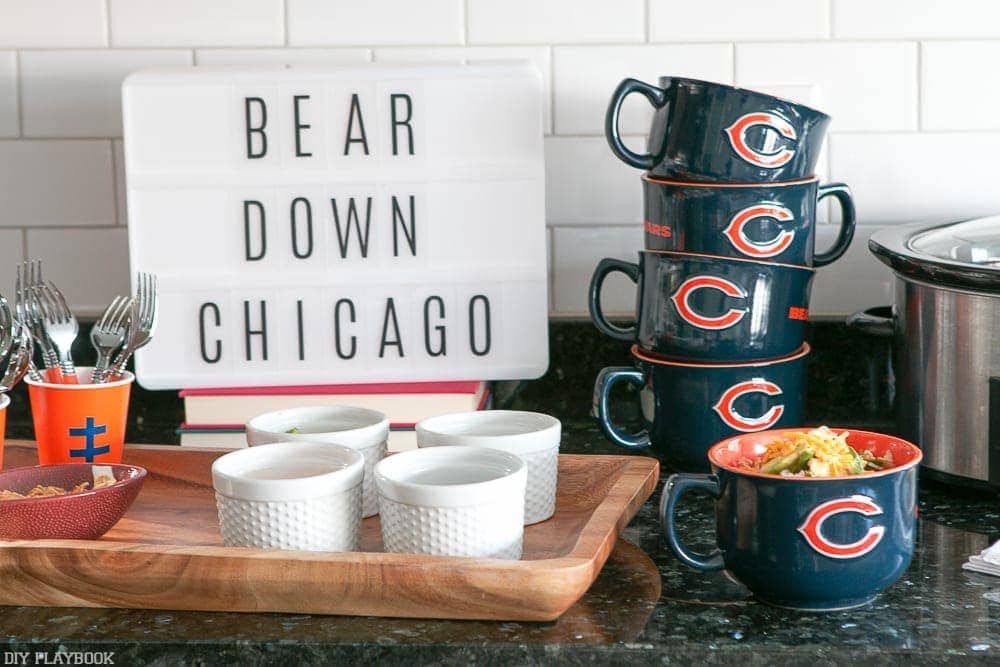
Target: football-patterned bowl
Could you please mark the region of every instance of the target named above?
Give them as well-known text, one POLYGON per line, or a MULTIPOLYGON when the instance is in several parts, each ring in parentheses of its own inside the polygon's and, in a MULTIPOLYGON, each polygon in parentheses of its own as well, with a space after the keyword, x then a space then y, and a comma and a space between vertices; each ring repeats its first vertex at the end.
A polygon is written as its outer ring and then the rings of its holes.
POLYGON ((121 464, 66 463, 14 468, 0 472, 0 490, 26 494, 37 486, 49 486, 69 490, 84 482, 89 482, 90 488, 82 492, 57 495, 0 500, 0 539, 98 539, 120 520, 137 496, 148 474, 143 467, 121 464), (93 489, 95 480, 106 475, 112 475, 116 481, 109 486, 93 489))

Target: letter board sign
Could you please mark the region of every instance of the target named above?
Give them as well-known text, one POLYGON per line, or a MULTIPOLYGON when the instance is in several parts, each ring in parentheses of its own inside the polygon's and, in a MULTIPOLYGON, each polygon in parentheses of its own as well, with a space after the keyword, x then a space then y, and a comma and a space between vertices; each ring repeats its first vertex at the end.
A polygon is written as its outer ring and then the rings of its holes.
POLYGON ((150 388, 277 385, 461 379, 515 379, 541 376, 548 366, 546 257, 540 75, 531 64, 516 62, 470 65, 267 68, 196 68, 137 72, 123 83, 124 140, 131 269, 158 275, 160 306, 156 340, 136 355, 139 382, 150 388))

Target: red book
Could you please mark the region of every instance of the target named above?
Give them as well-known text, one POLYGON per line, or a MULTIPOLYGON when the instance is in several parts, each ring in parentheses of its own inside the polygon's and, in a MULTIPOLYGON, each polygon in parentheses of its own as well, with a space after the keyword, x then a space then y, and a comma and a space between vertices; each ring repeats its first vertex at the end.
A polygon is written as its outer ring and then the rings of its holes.
MULTIPOLYGON (((242 424, 214 425, 196 424, 183 422, 177 430, 181 446, 189 446, 219 449, 233 449, 246 447, 245 430, 242 424)), ((389 436, 387 442, 389 451, 400 451, 416 448, 416 436, 414 424, 391 423, 389 436)))

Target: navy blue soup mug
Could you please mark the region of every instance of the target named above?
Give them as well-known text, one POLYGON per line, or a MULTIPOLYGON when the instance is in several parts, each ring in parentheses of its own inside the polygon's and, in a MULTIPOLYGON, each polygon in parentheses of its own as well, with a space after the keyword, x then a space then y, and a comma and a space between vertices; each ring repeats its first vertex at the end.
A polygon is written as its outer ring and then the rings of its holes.
POLYGON ((705 362, 724 362, 751 358, 766 359, 791 355, 804 342, 810 286, 815 271, 808 267, 686 253, 658 251, 640 251, 638 264, 606 257, 597 264, 589 289, 590 316, 599 330, 612 338, 638 343, 642 349, 659 357, 705 362), (623 273, 638 285, 635 327, 619 327, 606 320, 601 305, 601 293, 605 278, 614 271, 623 273))
POLYGON ((655 179, 644 175, 643 181, 645 204, 645 247, 649 250, 674 250, 818 267, 828 265, 842 256, 852 241, 855 229, 855 210, 848 186, 841 183, 819 184, 817 179, 765 184, 700 184, 655 179), (838 237, 829 249, 815 254, 815 221, 818 202, 829 196, 836 198, 841 210, 841 223, 838 237))
POLYGON ((781 359, 725 364, 701 364, 667 361, 650 357, 633 345, 632 352, 636 367, 608 367, 599 372, 595 384, 593 409, 605 434, 616 445, 632 450, 648 449, 676 471, 708 472, 709 464, 706 454, 711 445, 729 436, 800 424, 803 418, 805 362, 811 348, 806 343, 795 354, 781 359), (638 387, 643 429, 636 433, 628 433, 613 423, 610 411, 610 394, 619 381, 638 387))
POLYGON ((612 150, 625 163, 647 171, 656 176, 688 181, 750 182, 796 180, 813 175, 830 116, 806 106, 761 93, 722 84, 677 77, 660 77, 658 86, 629 78, 621 82, 613 94, 606 114, 605 133, 612 150), (621 105, 628 95, 636 92, 644 95, 656 110, 647 142, 648 154, 635 153, 622 142, 618 124, 621 105))
MULTIPOLYGON (((917 513, 917 473, 922 454, 915 445, 899 438, 877 433, 837 428, 833 431, 850 430, 846 441, 858 451, 869 450, 880 457, 891 451, 893 466, 880 471, 858 475, 821 478, 787 476, 759 473, 741 464, 760 456, 769 442, 783 431, 769 431, 733 437, 713 445, 708 454, 712 471, 710 475, 672 475, 665 484, 660 506, 660 518, 669 546, 679 560, 702 572, 725 570, 752 591, 759 600, 777 606, 813 611, 838 610, 864 605, 899 578, 909 566, 914 548, 917 513), (688 549, 679 538, 676 525, 678 501, 690 490, 702 490, 714 496, 717 549, 711 554, 697 554, 688 549)), ((809 430, 797 427, 783 432, 809 430)))

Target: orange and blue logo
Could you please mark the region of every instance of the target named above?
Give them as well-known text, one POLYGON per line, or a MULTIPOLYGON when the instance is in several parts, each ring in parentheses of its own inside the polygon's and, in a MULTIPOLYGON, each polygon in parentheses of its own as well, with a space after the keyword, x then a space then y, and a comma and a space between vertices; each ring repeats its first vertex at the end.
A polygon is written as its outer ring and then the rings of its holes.
POLYGON ((794 214, 787 208, 778 204, 763 203, 745 208, 734 215, 722 233, 733 246, 744 255, 757 258, 769 258, 780 254, 786 250, 793 241, 795 233, 789 230, 783 230, 770 240, 761 242, 751 240, 746 232, 746 227, 751 223, 762 218, 772 218, 780 222, 794 221, 794 214))
POLYGON ((870 497, 863 495, 853 495, 848 497, 831 500, 823 503, 811 511, 802 525, 797 529, 803 536, 810 547, 822 555, 837 559, 850 559, 859 557, 869 552, 877 546, 884 536, 885 526, 871 526, 863 537, 854 542, 845 544, 831 541, 822 534, 823 523, 830 517, 843 513, 856 513, 866 516, 877 516, 883 514, 882 508, 870 497))
POLYGON ((754 393, 762 393, 768 396, 777 396, 783 393, 781 387, 774 383, 760 378, 737 383, 725 390, 713 409, 727 426, 735 430, 743 432, 754 432, 764 430, 774 425, 781 417, 784 412, 784 405, 780 404, 771 406, 763 415, 756 417, 748 417, 737 411, 734 404, 742 396, 754 393))
POLYGON ((781 167, 790 161, 794 155, 796 149, 783 146, 771 152, 767 152, 753 148, 747 142, 747 134, 751 128, 760 126, 771 129, 786 139, 793 141, 797 139, 797 133, 793 125, 777 114, 766 112, 752 112, 742 116, 724 130, 733 149, 740 158, 753 165, 771 169, 781 167))
POLYGON ((739 286, 728 280, 719 277, 702 275, 692 277, 684 281, 670 298, 682 319, 696 327, 709 330, 717 330, 726 329, 735 325, 743 319, 747 312, 747 308, 731 308, 726 312, 717 316, 709 316, 698 313, 690 303, 690 298, 698 289, 710 289, 717 290, 730 297, 742 299, 747 298, 747 293, 739 286))

